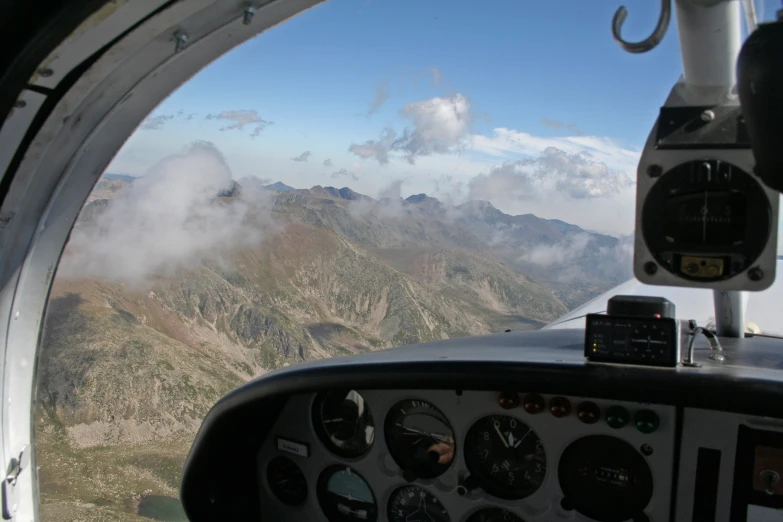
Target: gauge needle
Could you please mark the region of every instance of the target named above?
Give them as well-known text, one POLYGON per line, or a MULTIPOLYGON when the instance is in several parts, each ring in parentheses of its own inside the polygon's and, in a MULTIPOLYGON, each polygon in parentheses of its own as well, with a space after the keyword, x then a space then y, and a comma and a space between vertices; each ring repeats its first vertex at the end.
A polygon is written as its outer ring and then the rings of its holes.
POLYGON ((522 442, 532 431, 532 429, 528 429, 530 430, 520 439, 512 446, 515 448, 517 448, 522 442))
POLYGON ((333 491, 332 494, 342 497, 348 500, 353 501, 355 500, 353 496, 350 494, 345 495, 347 494, 338 493, 333 491))
POLYGON ((334 418, 332 419, 326 419, 322 421, 325 423, 330 423, 339 422, 343 422, 344 419, 342 418, 334 418))
POLYGON ((708 209, 707 203, 708 199, 708 193, 709 192, 705 191, 704 198, 704 205, 702 209, 703 221, 703 243, 706 243, 707 219, 708 209))
POLYGON ((501 432, 498 425, 496 424, 495 423, 494 428, 506 448, 509 448, 509 444, 508 442, 501 432))
POLYGON ((436 441, 441 442, 449 442, 448 437, 439 434, 433 433, 429 433, 412 428, 406 427, 398 423, 397 426, 406 431, 405 435, 413 436, 416 435, 422 435, 431 438, 436 441))

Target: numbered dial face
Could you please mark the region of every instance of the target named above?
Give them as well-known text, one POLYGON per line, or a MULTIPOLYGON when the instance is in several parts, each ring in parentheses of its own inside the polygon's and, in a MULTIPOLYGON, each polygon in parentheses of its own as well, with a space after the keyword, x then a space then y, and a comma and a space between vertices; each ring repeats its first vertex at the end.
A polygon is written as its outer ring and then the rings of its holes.
POLYGON ((289 458, 283 456, 279 456, 272 459, 267 466, 267 479, 269 484, 269 488, 280 501, 288 505, 294 506, 303 504, 306 499, 308 491, 306 480, 303 474, 297 465, 289 458))
POLYGON ((356 521, 373 522, 377 519, 377 507, 374 495, 368 484, 360 475, 350 468, 338 465, 330 467, 323 471, 318 480, 317 495, 322 510, 330 522, 352 522, 356 521))
POLYGON ((466 522, 524 522, 523 519, 511 512, 505 509, 496 507, 482 509, 474 513, 468 518, 466 522))
POLYGON ((489 493, 500 498, 509 499, 521 499, 534 493, 541 485, 546 474, 546 456, 540 440, 535 432, 525 424, 514 417, 502 415, 495 415, 482 418, 473 425, 469 431, 466 440, 465 455, 467 466, 482 488, 489 493))
POLYGON ((336 390, 317 395, 313 410, 313 421, 317 434, 330 451, 341 457, 354 458, 365 454, 371 447, 374 441, 374 427, 373 420, 369 407, 360 394, 353 390, 336 390))
POLYGON ((388 522, 411 522, 415 521, 428 522, 449 522, 450 518, 445 508, 435 496, 419 486, 407 486, 397 489, 391 496, 388 507, 388 522))
POLYGON ((410 399, 399 402, 392 407, 386 419, 385 432, 389 450, 396 463, 404 470, 410 472, 418 478, 433 478, 442 474, 450 465, 453 460, 455 449, 455 443, 452 429, 444 415, 436 408, 428 402, 410 399))

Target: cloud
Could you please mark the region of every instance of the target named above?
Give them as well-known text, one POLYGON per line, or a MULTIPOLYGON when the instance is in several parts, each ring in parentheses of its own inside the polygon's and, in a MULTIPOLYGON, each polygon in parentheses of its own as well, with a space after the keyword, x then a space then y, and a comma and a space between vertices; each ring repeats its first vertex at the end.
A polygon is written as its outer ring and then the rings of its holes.
POLYGON ((610 168, 604 163, 594 160, 590 153, 583 151, 573 154, 554 147, 547 147, 539 157, 504 163, 501 167, 492 168, 488 174, 480 174, 469 181, 470 199, 495 201, 512 200, 520 201, 529 200, 540 200, 555 192, 577 199, 603 198, 615 195, 635 184, 625 173, 610 168))
POLYGON ((192 120, 198 113, 189 113, 188 115, 183 118, 187 121, 188 121, 192 120))
POLYGON ((589 234, 585 233, 577 233, 558 243, 537 245, 523 253, 518 259, 542 266, 548 266, 556 264, 560 264, 578 258, 584 251, 590 240, 589 234))
POLYGON ((331 178, 333 179, 337 179, 341 177, 346 177, 351 179, 357 182, 359 178, 352 172, 349 171, 343 168, 338 171, 332 173, 331 178))
POLYGON ((471 103, 464 95, 458 93, 445 97, 436 97, 426 100, 409 103, 401 111, 402 116, 412 121, 414 127, 405 129, 402 135, 398 135, 392 128, 385 129, 378 140, 369 140, 362 144, 351 144, 349 151, 364 159, 375 158, 381 165, 389 163, 389 152, 401 152, 410 164, 414 164, 417 157, 440 153, 446 153, 465 144, 469 134, 472 118, 469 112, 471 103))
POLYGON ((439 87, 443 79, 443 75, 441 71, 440 71, 438 67, 433 66, 431 69, 431 82, 435 87, 439 87))
POLYGON ((558 129, 563 127, 564 126, 564 122, 559 120, 553 120, 546 118, 541 118, 540 123, 546 127, 554 129, 558 129))
POLYGON ((389 87, 389 80, 384 80, 377 85, 375 96, 367 112, 367 115, 370 115, 378 111, 383 104, 387 101, 390 96, 389 87))
POLYGON ((323 165, 326 167, 332 167, 333 165, 333 163, 331 159, 327 159, 323 161, 323 165))
POLYGON ((402 115, 412 120, 414 125, 413 130, 406 128, 404 134, 394 142, 393 148, 405 153, 409 163, 413 163, 416 156, 448 152, 451 147, 458 145, 470 130, 471 119, 469 114, 470 104, 469 99, 458 93, 447 97, 437 97, 422 101, 409 103, 402 110, 402 115))
POLYGON ((298 156, 290 159, 293 161, 296 162, 307 162, 309 158, 312 154, 310 151, 304 151, 304 152, 298 156))
POLYGON ((147 130, 162 130, 166 122, 174 118, 174 115, 158 115, 156 116, 152 116, 143 121, 141 125, 140 124, 140 129, 147 130))
POLYGON ((607 138, 591 136, 545 137, 537 136, 507 128, 495 128, 490 136, 475 134, 471 136, 468 148, 473 151, 507 160, 511 158, 516 159, 522 156, 537 156, 548 147, 554 147, 571 154, 575 154, 583 152, 590 153, 594 160, 605 163, 609 168, 623 172, 634 178, 641 152, 624 148, 613 140, 607 138))
POLYGON ((396 179, 398 180, 393 180, 390 184, 380 190, 378 194, 378 199, 381 200, 385 199, 398 200, 403 196, 401 191, 404 180, 400 179, 396 179))
POLYGON ((574 123, 566 123, 560 120, 554 119, 549 119, 544 117, 540 119, 540 123, 544 126, 553 129, 560 129, 564 127, 570 132, 574 133, 575 135, 580 136, 584 135, 584 133, 578 125, 574 123))
POLYGON ((549 276, 561 283, 569 283, 579 280, 584 280, 586 275, 582 261, 585 257, 599 259, 601 263, 589 263, 590 268, 588 273, 601 278, 620 281, 632 277, 633 255, 633 236, 629 236, 615 240, 598 239, 585 232, 578 232, 568 236, 559 242, 548 244, 538 244, 526 249, 518 258, 518 262, 529 263, 548 270, 549 276))
POLYGON ((348 211, 355 219, 378 219, 382 221, 387 221, 393 219, 398 219, 409 214, 409 210, 405 208, 404 202, 401 196, 401 190, 405 180, 403 179, 395 179, 378 191, 377 201, 368 198, 351 201, 348 207, 348 211))
POLYGON ((398 134, 391 128, 385 128, 378 140, 369 140, 362 144, 351 144, 348 150, 358 156, 364 159, 375 158, 382 165, 389 164, 389 153, 398 134))
POLYGON ((145 176, 139 178, 126 190, 109 202, 98 218, 85 222, 80 218, 71 236, 58 271, 58 277, 97 277, 131 284, 144 282, 151 276, 170 275, 179 269, 196 266, 208 260, 227 261, 219 256, 236 248, 258 245, 263 239, 265 226, 271 223, 271 202, 261 191, 252 202, 243 195, 228 201, 219 201, 216 194, 233 189, 232 174, 221 153, 210 142, 195 142, 182 154, 168 156, 149 169, 145 176))
POLYGON ((208 114, 205 119, 212 120, 223 120, 231 122, 220 128, 220 131, 238 130, 243 131, 246 126, 251 126, 252 130, 250 137, 256 137, 267 127, 274 123, 261 118, 256 110, 250 110, 244 109, 242 110, 236 110, 224 111, 218 114, 208 114))

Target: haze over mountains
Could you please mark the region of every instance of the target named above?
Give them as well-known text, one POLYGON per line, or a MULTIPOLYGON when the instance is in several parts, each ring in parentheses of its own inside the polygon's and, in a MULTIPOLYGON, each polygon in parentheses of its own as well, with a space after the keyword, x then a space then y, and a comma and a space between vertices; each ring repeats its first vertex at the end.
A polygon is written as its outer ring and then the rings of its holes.
POLYGON ((393 189, 377 200, 343 187, 292 188, 282 183, 262 184, 255 180, 233 181, 219 153, 198 145, 189 154, 170 158, 151 175, 139 178, 106 175, 97 184, 79 218, 58 269, 47 316, 39 374, 37 430, 44 512, 54 519, 72 519, 101 513, 110 519, 135 520, 133 513, 154 513, 153 500, 176 498, 180 467, 203 416, 220 396, 247 380, 279 366, 306 360, 452 337, 539 327, 630 276, 630 246, 616 238, 586 231, 574 225, 531 215, 509 216, 483 200, 452 207, 422 193, 403 199, 393 189))

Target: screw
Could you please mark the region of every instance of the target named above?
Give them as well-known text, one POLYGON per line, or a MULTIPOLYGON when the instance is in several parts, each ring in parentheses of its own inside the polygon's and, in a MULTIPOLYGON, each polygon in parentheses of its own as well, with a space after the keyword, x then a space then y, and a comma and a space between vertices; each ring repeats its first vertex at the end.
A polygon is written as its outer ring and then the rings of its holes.
POLYGON ((759 281, 763 279, 764 275, 763 271, 758 267, 754 267, 749 270, 747 274, 750 280, 753 281, 759 281))
POLYGON ((702 121, 706 123, 714 120, 715 116, 715 113, 711 110, 706 110, 701 113, 700 118, 702 121))
POLYGON ((187 46, 189 39, 188 35, 185 32, 175 33, 175 52, 180 52, 187 46))
POLYGON ((14 105, 15 108, 22 108, 26 107, 27 104, 26 101, 20 99, 15 102, 14 105))
POLYGON ((43 68, 45 69, 40 69, 38 72, 40 76, 45 77, 49 77, 53 75, 53 70, 49 68, 43 68))
POLYGON ((657 273, 658 268, 657 264, 651 261, 644 264, 644 272, 648 275, 653 275, 657 273))
POLYGON ((647 167, 647 173, 651 178, 656 178, 662 175, 663 171, 662 167, 659 165, 654 164, 647 167))
POLYGON ((773 495, 775 491, 777 485, 780 480, 780 475, 776 471, 767 469, 760 472, 759 477, 764 485, 765 486, 765 490, 768 495, 773 495))
POLYGON ((256 11, 255 7, 251 5, 249 5, 245 10, 243 14, 243 24, 248 26, 251 22, 256 11))
POLYGON ((653 449, 650 445, 645 443, 640 448, 641 453, 646 456, 648 456, 652 455, 653 451, 653 449))

